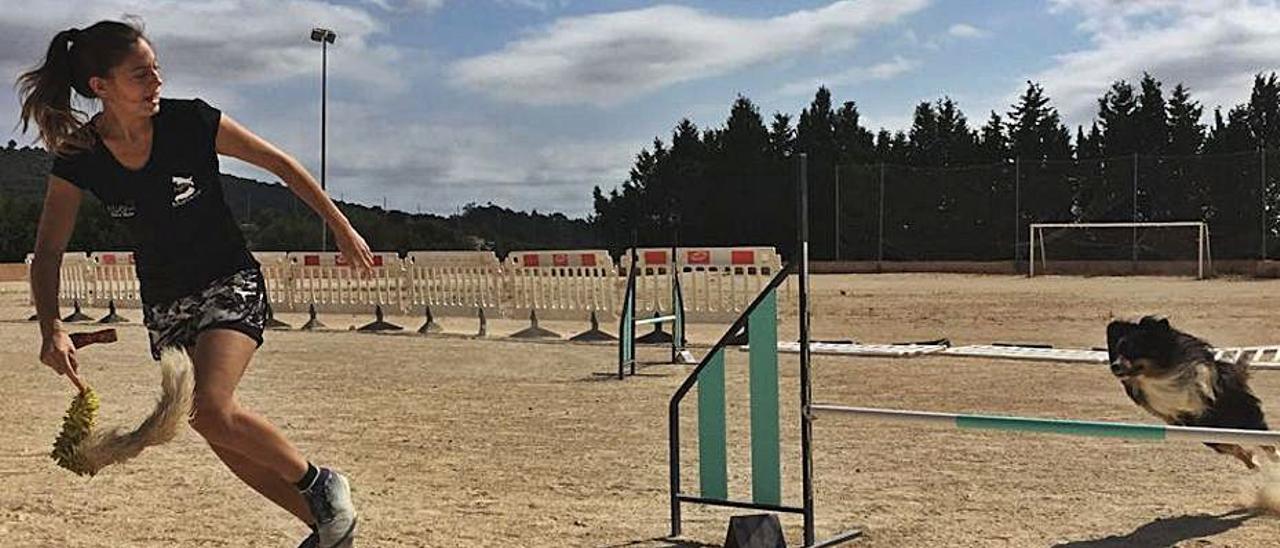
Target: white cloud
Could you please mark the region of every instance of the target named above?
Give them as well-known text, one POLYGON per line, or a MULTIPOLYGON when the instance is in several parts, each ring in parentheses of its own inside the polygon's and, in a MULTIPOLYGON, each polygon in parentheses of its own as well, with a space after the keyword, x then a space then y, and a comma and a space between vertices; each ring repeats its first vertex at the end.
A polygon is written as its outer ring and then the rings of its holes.
POLYGON ((1050 13, 1076 12, 1083 16, 1078 28, 1093 34, 1096 39, 1105 39, 1118 33, 1131 32, 1135 27, 1135 23, 1141 25, 1144 18, 1174 14, 1195 14, 1206 15, 1248 6, 1251 0, 1050 0, 1050 13))
POLYGON ((961 38, 979 38, 987 36, 989 33, 986 31, 965 23, 958 23, 951 26, 948 30, 948 34, 951 36, 961 38))
POLYGON ((837 2, 819 9, 799 11, 767 19, 729 18, 686 7, 666 5, 630 11, 564 18, 507 45, 502 50, 458 61, 449 70, 453 84, 504 100, 537 105, 583 103, 608 106, 682 82, 725 74, 752 65, 773 61, 825 48, 848 49, 862 36, 923 8, 928 0, 867 0, 837 2))
POLYGON ((893 60, 868 66, 856 67, 837 73, 803 81, 786 84, 777 92, 781 95, 790 96, 804 95, 812 93, 820 86, 825 86, 829 88, 869 81, 878 81, 889 80, 914 70, 921 65, 918 61, 895 56, 893 60))
MULTIPOLYGON (((446 0, 363 0, 367 4, 374 5, 386 11, 403 12, 432 13, 445 6, 446 0)), ((554 9, 566 7, 571 0, 489 0, 490 2, 503 7, 514 7, 544 12, 548 12, 554 9)))
POLYGON ((124 14, 141 15, 148 36, 154 43, 167 80, 185 86, 197 87, 271 83, 318 74, 320 61, 318 45, 308 39, 312 27, 319 26, 337 30, 338 43, 330 47, 331 77, 361 82, 362 88, 394 93, 406 90, 408 83, 396 64, 413 53, 395 47, 371 45, 373 41, 387 30, 384 24, 362 10, 310 0, 291 0, 281 3, 241 0, 209 2, 102 0, 87 5, 76 2, 47 2, 38 9, 21 9, 22 2, 0 0, 0 58, 0 71, 11 74, 39 63, 55 32, 72 26, 83 28, 100 19, 120 19, 124 14))
MULTIPOLYGON (((460 119, 402 119, 397 111, 372 104, 330 99, 329 106, 327 185, 334 196, 361 203, 380 204, 384 195, 392 207, 412 211, 421 203, 423 211, 446 213, 467 202, 490 202, 520 210, 560 211, 572 216, 591 213, 591 187, 598 185, 608 190, 625 179, 635 153, 648 144, 646 139, 585 139, 550 136, 511 125, 487 123, 460 119)), ((281 147, 305 164, 315 177, 319 178, 318 115, 305 105, 293 105, 271 117, 254 117, 253 131, 281 147)), ((224 171, 262 180, 275 180, 273 176, 245 163, 223 160, 224 171)))
POLYGON ((1087 124, 1096 113, 1096 102, 1115 80, 1124 79, 1135 82, 1145 70, 1164 83, 1167 90, 1182 82, 1191 89, 1193 97, 1210 109, 1218 105, 1229 107, 1248 99, 1253 74, 1280 70, 1280 7, 1273 3, 1149 0, 1114 2, 1102 0, 1054 0, 1054 13, 1077 12, 1084 18, 1080 28, 1091 35, 1092 47, 1057 56, 1055 66, 1031 76, 1032 80, 1041 82, 1069 125, 1087 124))
POLYGON ((423 12, 428 13, 436 11, 444 5, 445 0, 364 0, 365 3, 375 5, 384 10, 388 11, 411 12, 423 12))

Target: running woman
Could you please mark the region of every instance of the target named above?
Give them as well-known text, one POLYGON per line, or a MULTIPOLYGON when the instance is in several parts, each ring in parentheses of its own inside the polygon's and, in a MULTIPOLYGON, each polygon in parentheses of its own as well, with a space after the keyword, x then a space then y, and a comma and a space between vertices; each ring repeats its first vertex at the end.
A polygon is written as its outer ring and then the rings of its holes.
POLYGON ((72 233, 84 190, 95 194, 110 216, 126 226, 133 239, 144 318, 154 359, 168 348, 180 348, 188 354, 195 369, 194 413, 190 422, 224 464, 243 482, 311 527, 313 532, 299 547, 352 547, 357 521, 347 478, 335 470, 313 466, 267 419, 239 404, 234 391, 262 340, 267 300, 263 276, 225 202, 219 175, 219 154, 236 157, 274 173, 332 229, 337 246, 352 266, 366 272, 373 266, 371 248, 298 161, 203 101, 161 98, 162 79, 154 48, 135 22, 102 21, 83 29, 67 29, 54 36, 42 65, 18 77, 23 132, 33 123, 49 151, 55 155, 38 228, 31 270, 31 283, 42 335, 41 362, 78 383, 76 355, 71 340, 61 324, 57 301, 61 258, 72 233), (101 110, 89 118, 71 104, 72 92, 100 103, 101 110))

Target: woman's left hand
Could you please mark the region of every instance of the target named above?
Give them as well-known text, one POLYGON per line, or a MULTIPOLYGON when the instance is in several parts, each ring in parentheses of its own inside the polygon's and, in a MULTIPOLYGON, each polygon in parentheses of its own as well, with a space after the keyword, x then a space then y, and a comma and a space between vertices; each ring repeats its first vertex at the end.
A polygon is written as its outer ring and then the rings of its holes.
POLYGON ((373 253, 361 235, 351 225, 335 231, 335 243, 344 256, 350 266, 365 274, 371 274, 374 264, 373 253))

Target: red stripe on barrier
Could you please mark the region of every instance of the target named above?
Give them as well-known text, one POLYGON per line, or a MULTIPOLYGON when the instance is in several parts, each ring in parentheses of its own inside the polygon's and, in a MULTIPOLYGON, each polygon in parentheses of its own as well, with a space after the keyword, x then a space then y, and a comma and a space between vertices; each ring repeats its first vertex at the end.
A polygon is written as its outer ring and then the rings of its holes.
POLYGON ((522 256, 522 260, 523 266, 528 267, 534 267, 539 266, 539 259, 538 255, 532 254, 527 254, 522 256))
POLYGON ((755 252, 748 250, 743 251, 735 250, 731 252, 731 265, 751 265, 755 264, 755 252))
POLYGON ((383 266, 383 258, 384 257, 375 255, 373 258, 373 266, 374 266, 378 267, 383 266))
POLYGON ((569 258, 567 254, 559 253, 552 255, 553 261, 553 265, 560 267, 568 266, 569 262, 569 258))
POLYGON ((698 264, 703 265, 710 264, 710 260, 711 256, 709 251, 703 250, 692 250, 687 253, 687 262, 690 264, 698 264))
POLYGON ((644 264, 650 265, 659 264, 664 264, 668 263, 666 251, 645 251, 643 255, 644 264))
POLYGON ((304 266, 319 266, 320 262, 319 256, 315 255, 305 255, 303 262, 304 266))
POLYGON ((105 265, 116 265, 116 257, 112 254, 102 255, 102 263, 105 265))
POLYGON ((580 255, 581 265, 585 267, 592 267, 596 266, 596 258, 593 254, 585 253, 580 255))

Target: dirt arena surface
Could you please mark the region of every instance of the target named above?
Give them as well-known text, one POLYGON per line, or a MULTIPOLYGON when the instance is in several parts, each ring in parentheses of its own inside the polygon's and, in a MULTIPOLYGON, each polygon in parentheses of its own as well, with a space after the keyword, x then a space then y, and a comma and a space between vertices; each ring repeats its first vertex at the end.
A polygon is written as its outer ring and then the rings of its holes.
MULTIPOLYGON (((616 347, 498 340, 524 326, 518 321, 490 321, 490 339, 363 335, 345 330, 370 318, 328 316, 331 333, 271 332, 241 385, 240 400, 269 417, 312 459, 348 472, 363 519, 359 546, 563 546, 644 547, 719 545, 731 510, 686 506, 685 540, 668 542, 666 415, 667 400, 691 366, 653 366, 623 383, 597 375, 614 369, 616 347)), ((861 525, 867 534, 853 546, 1070 546, 1280 546, 1280 518, 1238 512, 1249 475, 1239 463, 1194 443, 1154 443, 912 427, 823 416, 814 425, 818 535, 861 525)), ((237 481, 189 429, 176 440, 87 481, 58 468, 46 456, 74 389, 37 362, 38 328, 24 320, 30 313, 23 283, 6 282, 0 293, 0 547, 293 547, 306 529, 237 481)), ((890 274, 814 276, 814 337, 888 343, 949 337, 954 343, 1027 342, 1079 347, 1102 346, 1109 318, 1155 312, 1217 345, 1280 344, 1280 281, 979 276, 890 274)), ((855 405, 1155 423, 1131 403, 1104 367, 955 358, 880 359, 815 356, 815 401, 855 405)), ((120 328, 121 342, 82 351, 83 374, 102 396, 101 424, 135 423, 151 406, 160 378, 149 359, 137 309, 122 311, 136 323, 120 328)), ((731 494, 749 497, 745 396, 745 353, 728 353, 731 494)), ((796 356, 782 356, 784 502, 800 503, 796 356)), ((1253 383, 1275 425, 1280 422, 1280 372, 1259 372, 1253 383)), ((697 486, 693 401, 685 407, 685 486, 697 486)), ((726 326, 699 324, 691 328, 693 343, 711 344, 726 326)), ((442 318, 446 330, 469 335, 477 327, 472 319, 442 318)), ((584 329, 586 322, 542 322, 566 336, 584 329)), ((783 517, 791 545, 800 544, 799 519, 783 517)), ((782 327, 784 340, 795 337, 794 311, 787 310, 782 327)), ((641 349, 640 359, 659 359, 664 349, 641 349)), ((413 330, 419 318, 388 318, 413 330)), ((303 316, 281 316, 296 327, 303 316)))

